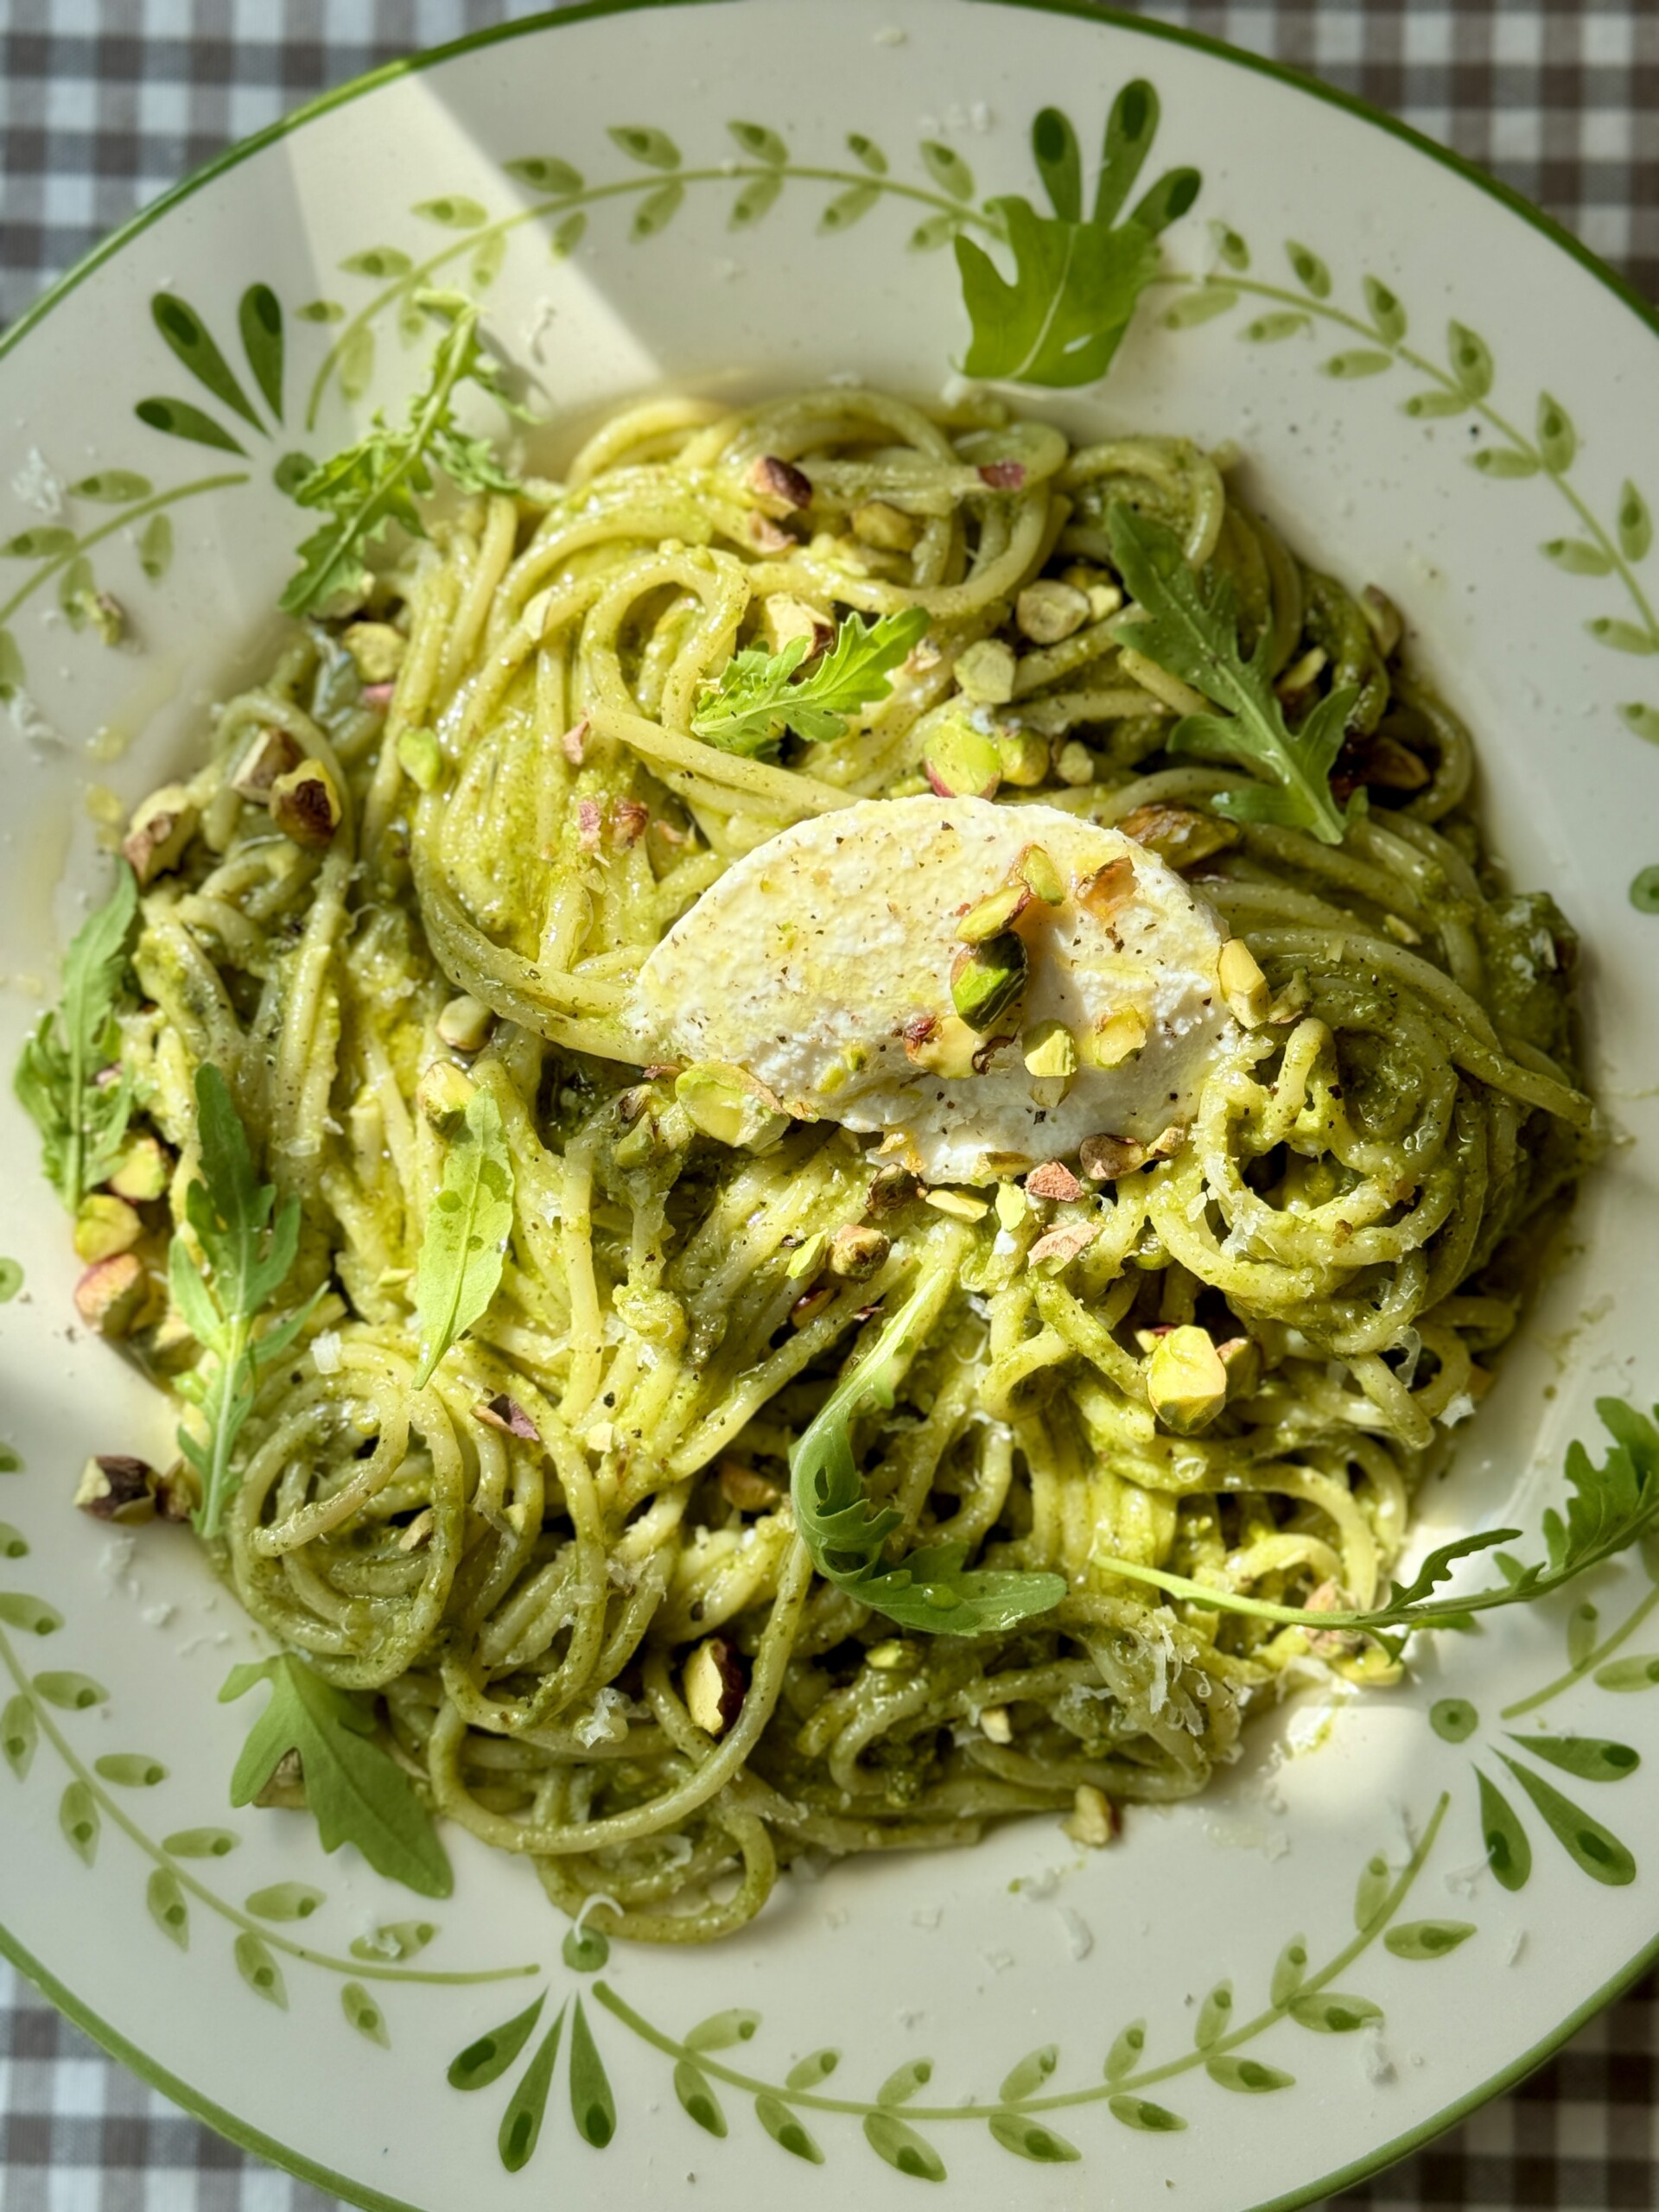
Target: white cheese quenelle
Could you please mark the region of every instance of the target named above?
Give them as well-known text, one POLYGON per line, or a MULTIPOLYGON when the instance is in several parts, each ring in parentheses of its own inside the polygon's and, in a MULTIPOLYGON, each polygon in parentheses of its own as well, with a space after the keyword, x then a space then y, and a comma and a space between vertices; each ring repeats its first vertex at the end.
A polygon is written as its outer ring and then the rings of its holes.
POLYGON ((794 1116, 835 1119, 854 1131, 887 1135, 891 1154, 931 1181, 987 1182, 1034 1161, 1066 1157, 1092 1135, 1115 1135, 1147 1145, 1192 1119, 1200 1084, 1230 1027, 1217 969, 1224 932, 1214 914, 1160 858, 1121 833, 1046 806, 920 796, 865 801, 796 824, 743 857, 712 886, 654 949, 639 973, 626 1017, 656 1058, 734 1065, 768 1088, 794 1116))

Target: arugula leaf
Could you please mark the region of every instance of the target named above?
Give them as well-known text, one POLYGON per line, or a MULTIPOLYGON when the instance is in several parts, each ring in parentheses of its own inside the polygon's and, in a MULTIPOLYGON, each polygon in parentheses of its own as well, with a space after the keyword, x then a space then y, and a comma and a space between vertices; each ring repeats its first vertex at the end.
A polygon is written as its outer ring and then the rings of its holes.
POLYGON ((205 1539, 219 1534, 223 1512, 240 1478, 232 1465, 237 1439, 255 1401, 260 1370, 289 1350, 320 1298, 323 1287, 274 1326, 256 1336, 256 1325, 290 1272, 297 1249, 300 1203, 292 1194, 275 1208, 275 1187, 257 1182, 245 1133, 221 1072, 210 1062, 198 1068, 195 1081, 201 1175, 186 1191, 186 1215, 207 1260, 205 1276, 182 1234, 173 1236, 168 1255, 169 1287, 175 1305, 209 1357, 175 1381, 175 1389, 203 1415, 207 1432, 205 1442, 181 1425, 177 1442, 200 1482, 201 1501, 194 1523, 205 1539))
POLYGON ((912 1551, 894 1565, 883 1565, 884 1546, 903 1517, 892 1505, 873 1508, 861 1480, 850 1443, 850 1423, 868 1400, 887 1408, 893 1403, 892 1365, 904 1354, 915 1317, 933 1297, 944 1270, 929 1273, 882 1328, 868 1354, 838 1383, 791 1452, 791 1494, 796 1521, 817 1571, 828 1580, 903 1626, 929 1633, 970 1636, 1002 1632, 1058 1604, 1069 1588, 1064 1577, 1054 1573, 967 1569, 967 1544, 944 1541, 912 1551))
POLYGON ((690 724, 702 741, 734 753, 753 757, 776 741, 786 727, 804 741, 823 741, 841 735, 852 712, 890 696, 890 675, 926 633, 930 619, 924 609, 913 607, 865 623, 851 613, 841 623, 835 641, 810 674, 795 680, 809 644, 804 638, 791 639, 776 656, 753 646, 735 655, 718 679, 709 683, 690 724))
POLYGON ((1432 1552, 1409 1585, 1395 1581, 1387 1603, 1367 1611, 1325 1611, 1275 1605, 1100 1553, 1091 1562, 1109 1572, 1154 1586, 1193 1605, 1288 1624, 1363 1633, 1398 1656, 1410 1634, 1426 1630, 1468 1628, 1475 1613, 1543 1597, 1659 1529, 1659 1427, 1623 1401, 1603 1397, 1596 1402, 1597 1415, 1615 1441, 1605 1461, 1597 1466, 1580 1441, 1569 1445, 1564 1467, 1571 1490, 1565 1518, 1553 1507, 1543 1516, 1546 1559, 1522 1567, 1500 1553, 1496 1561, 1505 1576, 1504 1584, 1458 1597, 1433 1595, 1462 1559, 1517 1540, 1522 1532, 1510 1528, 1463 1536, 1432 1552))
POLYGON ((415 1300, 421 1356, 415 1387, 423 1387, 448 1348, 485 1314, 499 1287, 513 1217, 514 1173, 498 1104, 486 1091, 475 1089, 468 1101, 462 1126, 447 1147, 441 1187, 428 1217, 415 1276, 415 1300))
POLYGON ((511 414, 529 418, 502 391, 499 367, 482 348, 477 306, 457 293, 424 292, 416 295, 421 305, 451 320, 434 354, 426 388, 411 402, 406 425, 393 430, 378 410, 369 429, 359 441, 313 469, 293 493, 298 505, 326 511, 332 518, 298 548, 302 565, 283 591, 279 604, 296 615, 323 607, 340 596, 359 596, 369 586, 365 552, 395 522, 413 536, 427 535, 416 501, 433 491, 435 465, 463 489, 511 493, 521 487, 496 464, 488 440, 464 434, 454 420, 453 401, 457 386, 469 381, 489 392, 511 414))
POLYGON ((1188 564, 1179 540, 1171 529, 1116 501, 1108 517, 1115 563, 1145 620, 1118 629, 1117 639, 1227 710, 1190 715, 1179 721, 1168 741, 1169 751, 1243 766, 1266 780, 1263 785, 1223 791, 1211 802, 1217 811, 1236 820, 1277 823, 1306 830, 1323 842, 1337 845, 1364 804, 1357 795, 1344 811, 1330 792, 1329 776, 1343 742, 1346 719, 1358 696, 1356 687, 1340 687, 1322 698, 1295 732, 1290 731, 1270 679, 1267 635, 1247 661, 1239 648, 1235 595, 1230 579, 1218 576, 1207 591, 1188 564))
POLYGON ((233 1771, 229 1798, 235 1808, 251 1804, 289 1751, 299 1755, 308 1808, 316 1820, 324 1852, 332 1853, 343 1842, 353 1842, 375 1870, 425 1897, 445 1897, 453 1891, 452 1870, 430 1815, 404 1770, 372 1737, 376 1725, 372 1713, 293 1654, 285 1652, 260 1662, 242 1663, 232 1669, 218 1695, 221 1703, 234 1700, 261 1680, 271 1685, 270 1701, 253 1726, 233 1771))
POLYGON ((123 860, 114 889, 105 904, 90 915, 71 943, 63 963, 60 1000, 27 1039, 14 1076, 15 1093, 41 1135, 43 1169, 73 1213, 87 1191, 105 1180, 118 1162, 133 1103, 131 1081, 124 1070, 113 1082, 99 1085, 94 1079, 118 1050, 116 1013, 127 978, 129 942, 137 912, 137 885, 131 868, 123 860))

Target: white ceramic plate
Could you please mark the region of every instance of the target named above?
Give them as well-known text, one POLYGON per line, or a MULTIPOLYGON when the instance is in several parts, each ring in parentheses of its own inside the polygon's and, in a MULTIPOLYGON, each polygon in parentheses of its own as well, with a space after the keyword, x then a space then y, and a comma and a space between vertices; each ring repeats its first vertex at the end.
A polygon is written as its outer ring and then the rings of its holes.
MULTIPOLYGON (((743 394, 835 372, 936 390, 971 342, 952 238, 978 238, 1006 269, 993 203, 1019 194, 1055 245, 1033 125, 1064 109, 1092 166, 1114 95, 1145 79, 1162 107, 1147 177, 1192 164, 1202 191, 1164 235, 1167 283, 1146 301, 1107 382, 1019 392, 1065 420, 1239 440, 1268 511, 1352 582, 1376 580, 1409 612, 1428 661, 1482 739, 1491 823, 1519 884, 1549 886, 1584 931, 1599 1084, 1624 1144, 1585 1197, 1580 1243, 1425 1511, 1434 1532, 1538 1519, 1599 1393, 1659 1390, 1644 1286, 1659 1225, 1659 974, 1658 662, 1646 494, 1659 493, 1652 321, 1608 273, 1535 215, 1395 126, 1245 60, 1146 26, 1000 0, 752 1, 571 13, 493 35, 345 92, 226 156, 105 245, 6 340, 0 365, 0 676, 10 698, 0 919, 0 1048, 9 1065, 86 898, 104 879, 96 826, 200 745, 204 706, 251 664, 302 524, 283 491, 285 455, 331 449, 369 404, 400 400, 422 354, 400 342, 400 309, 423 276, 486 288, 492 325, 568 415, 664 383, 743 394), (132 611, 139 650, 111 652, 57 611, 82 562, 132 611)), ((7 1100, 4 1236, 27 1281, 0 1310, 0 1906, 5 1948, 75 2018, 168 2092, 240 2140, 359 2203, 490 2209, 524 2200, 512 2165, 608 2205, 697 2180, 718 2202, 905 2204, 930 2177, 962 2206, 1180 2203, 1200 2212, 1300 2203, 1398 2154, 1533 2064, 1647 1960, 1659 1927, 1659 1700, 1656 1586, 1633 1559, 1560 1601, 1429 1652, 1413 1686, 1343 1706, 1292 1708, 1203 1802, 1133 1817, 1118 1848, 1083 1855, 1039 1820, 961 1856, 850 1865, 784 1893, 741 1938, 690 1955, 568 1944, 527 1870, 453 1836, 457 1894, 427 1919, 349 1853, 325 1860, 308 1824, 230 1815, 226 1783, 246 1716, 213 1699, 252 1635, 175 1531, 115 1542, 68 1504, 86 1452, 164 1447, 164 1410, 109 1352, 67 1327, 74 1267, 27 1126, 7 1100)), ((1051 378, 1089 371, 1039 310, 999 369, 1051 378)))

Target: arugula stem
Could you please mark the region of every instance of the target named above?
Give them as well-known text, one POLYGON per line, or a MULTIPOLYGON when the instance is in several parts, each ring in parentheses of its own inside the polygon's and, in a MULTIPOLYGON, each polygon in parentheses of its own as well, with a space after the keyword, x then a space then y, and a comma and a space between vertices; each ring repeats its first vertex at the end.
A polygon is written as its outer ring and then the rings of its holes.
POLYGON ((213 1352, 218 1363, 212 1390, 201 1410, 211 1428, 211 1461, 198 1533, 210 1539, 219 1535, 223 1507, 232 1491, 231 1463, 238 1424, 234 1418, 239 1382, 251 1343, 251 1317, 238 1313, 230 1315, 225 1349, 213 1352))

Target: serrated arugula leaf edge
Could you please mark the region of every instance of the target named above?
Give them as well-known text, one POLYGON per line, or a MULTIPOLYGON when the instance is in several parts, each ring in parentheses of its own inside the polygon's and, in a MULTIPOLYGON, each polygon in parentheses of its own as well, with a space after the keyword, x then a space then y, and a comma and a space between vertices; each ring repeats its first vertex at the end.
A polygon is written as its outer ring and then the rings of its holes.
POLYGON ((791 639, 774 656, 752 646, 733 657, 719 677, 708 683, 691 720, 692 734, 720 749, 750 756, 773 742, 785 727, 806 741, 825 741, 842 734, 850 715, 891 695, 891 675, 926 633, 930 620, 925 609, 912 607, 864 623, 855 613, 844 617, 831 645, 805 677, 796 679, 808 647, 805 639, 791 639))

